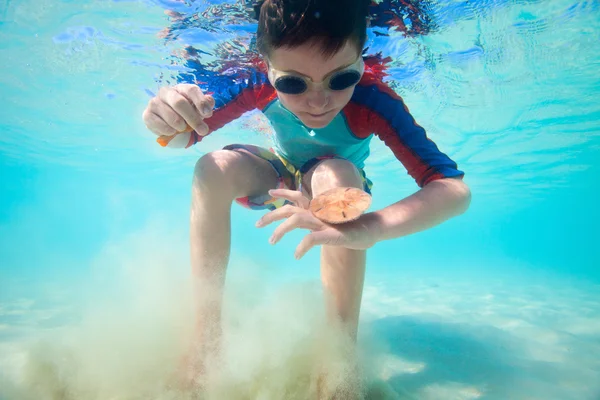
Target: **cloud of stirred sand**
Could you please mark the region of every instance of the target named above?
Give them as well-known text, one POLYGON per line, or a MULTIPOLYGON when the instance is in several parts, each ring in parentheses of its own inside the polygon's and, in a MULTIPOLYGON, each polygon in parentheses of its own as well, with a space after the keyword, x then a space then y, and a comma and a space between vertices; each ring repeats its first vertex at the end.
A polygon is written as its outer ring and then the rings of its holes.
POLYGON ((191 297, 189 281, 186 239, 172 235, 166 237, 163 229, 154 227, 109 244, 93 265, 90 281, 80 283, 87 286, 81 318, 67 326, 44 332, 19 346, 9 381, 4 383, 7 399, 59 399, 64 400, 157 399, 303 399, 316 398, 318 364, 328 371, 330 385, 342 384, 351 375, 346 355, 348 345, 343 336, 326 322, 319 280, 277 286, 265 284, 261 276, 265 271, 251 264, 235 266, 228 278, 224 314, 224 340, 221 364, 209 376, 204 390, 199 397, 198 388, 183 389, 178 383, 178 369, 187 346, 191 325, 191 297))

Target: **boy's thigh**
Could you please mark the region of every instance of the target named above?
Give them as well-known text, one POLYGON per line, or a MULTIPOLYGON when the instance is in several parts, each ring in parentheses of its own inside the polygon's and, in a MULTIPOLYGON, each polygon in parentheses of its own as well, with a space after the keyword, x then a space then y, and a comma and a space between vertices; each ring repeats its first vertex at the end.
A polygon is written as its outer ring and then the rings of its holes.
POLYGON ((285 204, 284 200, 272 198, 267 192, 272 189, 289 188, 293 187, 293 178, 281 160, 272 152, 267 149, 257 146, 251 145, 233 144, 224 147, 224 150, 235 152, 245 156, 248 160, 252 160, 253 165, 247 164, 243 167, 243 175, 250 175, 257 180, 252 183, 253 188, 249 188, 236 199, 237 203, 245 207, 252 209, 268 209, 272 210, 285 204))
POLYGON ((202 178, 197 183, 206 186, 206 190, 224 189, 233 193, 237 196, 253 196, 263 194, 278 185, 278 175, 268 161, 241 148, 227 148, 208 153, 201 157, 196 166, 196 175, 202 178))

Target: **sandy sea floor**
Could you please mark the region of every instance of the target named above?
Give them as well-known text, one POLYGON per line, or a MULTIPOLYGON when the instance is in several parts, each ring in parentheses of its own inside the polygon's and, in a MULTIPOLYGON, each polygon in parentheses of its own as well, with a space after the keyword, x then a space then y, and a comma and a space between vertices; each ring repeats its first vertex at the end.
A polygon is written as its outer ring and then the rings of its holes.
MULTIPOLYGON (((418 275, 369 275, 364 293, 359 351, 369 398, 443 400, 495 399, 598 400, 600 394, 600 285, 545 274, 484 276, 466 273, 456 276, 422 272, 418 275)), ((173 388, 173 375, 189 324, 185 307, 188 294, 183 277, 171 278, 159 259, 138 263, 132 257, 113 278, 116 285, 81 283, 82 292, 68 297, 59 285, 38 289, 36 297, 5 298, 0 306, 0 399, 180 399, 195 398, 173 388), (142 264, 146 274, 138 274, 142 264)), ((346 369, 339 350, 337 333, 326 326, 318 280, 265 286, 256 267, 231 276, 226 302, 224 363, 210 381, 207 399, 304 399, 314 395, 315 381, 311 366, 323 359, 334 379, 343 380, 346 369)))

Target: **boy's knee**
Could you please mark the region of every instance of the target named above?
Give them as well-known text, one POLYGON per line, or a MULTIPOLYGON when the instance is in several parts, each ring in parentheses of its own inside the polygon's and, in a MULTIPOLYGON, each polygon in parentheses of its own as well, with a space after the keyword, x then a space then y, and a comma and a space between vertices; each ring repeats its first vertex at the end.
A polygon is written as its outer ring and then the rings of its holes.
POLYGON ((235 151, 227 150, 219 150, 203 155, 196 163, 194 173, 194 183, 198 185, 207 186, 211 186, 211 189, 224 188, 233 185, 232 178, 235 167, 239 162, 241 155, 235 151))
POLYGON ((313 197, 327 190, 337 187, 356 187, 362 189, 363 185, 361 176, 358 170, 354 164, 344 159, 327 159, 320 162, 314 169, 310 178, 311 184, 311 189, 313 197))

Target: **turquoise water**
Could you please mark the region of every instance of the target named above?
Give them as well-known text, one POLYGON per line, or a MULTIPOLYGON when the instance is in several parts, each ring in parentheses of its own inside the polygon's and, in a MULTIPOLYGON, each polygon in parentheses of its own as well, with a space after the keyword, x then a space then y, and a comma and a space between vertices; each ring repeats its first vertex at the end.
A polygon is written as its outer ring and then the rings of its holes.
MULTIPOLYGON (((370 49, 393 57, 389 79, 439 147, 459 163, 474 196, 468 213, 424 233, 379 244, 369 252, 361 325, 361 347, 370 376, 397 393, 382 398, 435 399, 520 399, 595 400, 600 398, 600 254, 598 245, 600 149, 600 6, 598 2, 548 1, 487 1, 426 3, 437 27, 425 36, 369 36, 370 49)), ((243 43, 253 26, 215 17, 166 41, 158 34, 172 22, 163 11, 168 8, 191 14, 221 2, 51 1, 4 1, 0 3, 1 91, 0 140, 0 399, 183 399, 168 384, 186 322, 189 199, 192 167, 200 155, 233 142, 269 144, 268 129, 260 116, 254 113, 208 137, 201 145, 189 150, 162 149, 143 125, 141 115, 151 93, 181 70, 177 53, 187 43, 209 50, 239 38, 243 43)), ((281 400, 282 389, 303 377, 301 361, 308 357, 307 327, 320 322, 318 252, 314 250, 298 262, 292 254, 303 233, 291 234, 275 246, 268 245, 271 229, 256 230, 253 225, 261 213, 233 207, 233 242, 229 298, 230 364, 215 399, 256 398, 281 400)), ((385 207, 417 189, 387 148, 375 139, 366 172, 375 183, 373 209, 385 207)))

